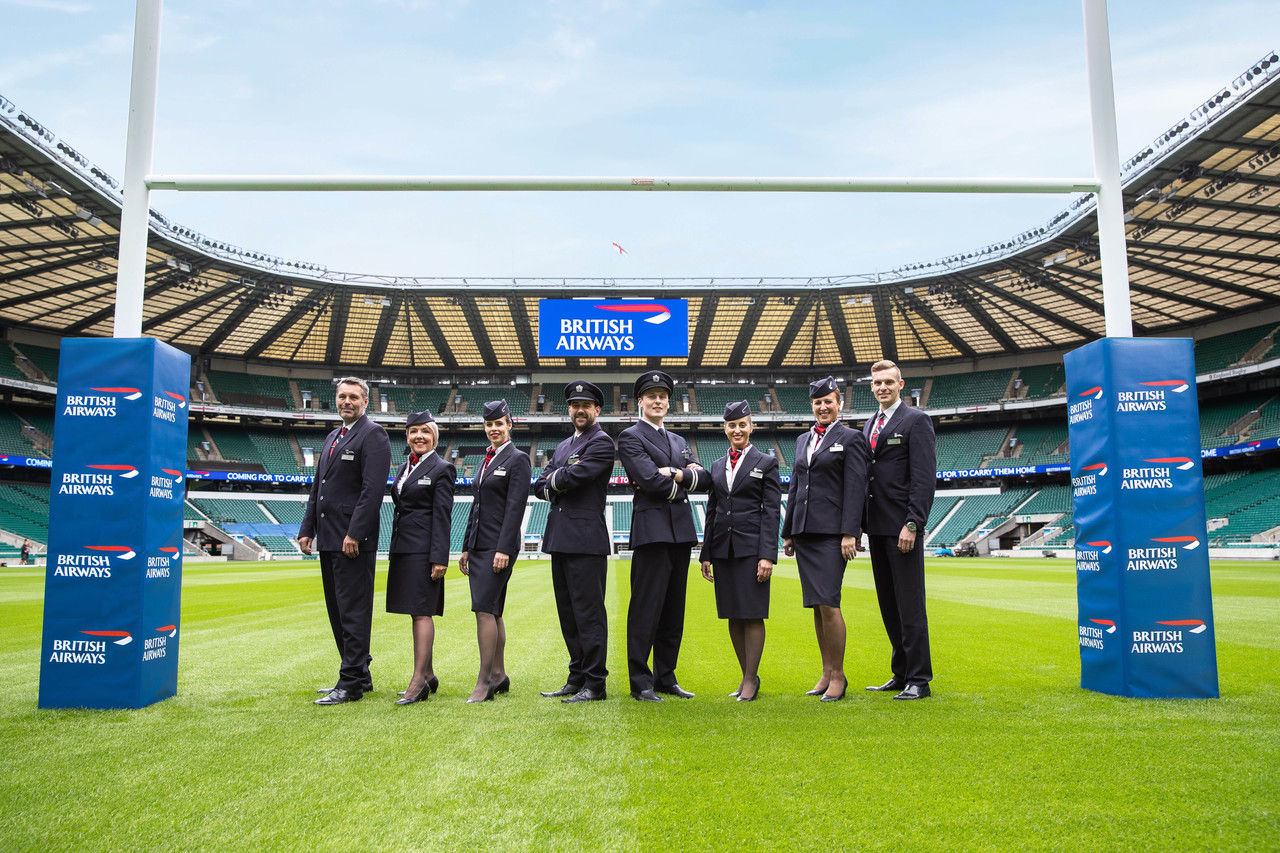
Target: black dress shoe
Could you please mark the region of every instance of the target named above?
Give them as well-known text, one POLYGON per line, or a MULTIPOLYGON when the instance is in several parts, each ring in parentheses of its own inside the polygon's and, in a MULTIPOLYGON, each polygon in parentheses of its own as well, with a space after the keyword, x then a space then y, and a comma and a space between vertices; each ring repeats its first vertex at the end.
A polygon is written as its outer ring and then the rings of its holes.
POLYGON ((893 697, 895 700, 913 700, 925 698, 931 696, 931 691, 928 684, 908 684, 902 691, 893 697))
POLYGON ((900 691, 906 686, 906 682, 894 677, 882 685, 874 686, 867 686, 864 690, 879 692, 896 692, 900 691))
POLYGON ((685 690, 677 684, 674 684, 669 687, 658 687, 654 689, 658 692, 663 693, 685 699, 695 698, 695 694, 685 690))
POLYGON ((562 699, 562 703, 568 704, 597 701, 602 701, 606 699, 606 693, 603 689, 596 691, 585 687, 570 697, 562 699))
POLYGON ((584 688, 572 685, 567 683, 560 688, 554 691, 542 691, 540 695, 547 698, 574 696, 584 688))
MULTIPOLYGON (((361 688, 362 693, 367 693, 374 692, 372 681, 362 683, 361 688)), ((336 686, 317 688, 315 693, 322 694, 327 694, 332 692, 337 687, 336 686)), ((404 695, 402 693, 398 695, 404 695)))
POLYGON ((324 697, 314 700, 314 704, 324 706, 342 704, 350 702, 359 701, 362 697, 362 692, 345 690, 340 688, 335 688, 324 697))
POLYGON ((656 695, 653 689, 648 689, 641 691, 631 691, 631 697, 636 700, 647 702, 660 702, 664 701, 661 696, 656 695))
POLYGON ((493 688, 495 694, 501 694, 508 693, 510 689, 510 680, 508 676, 504 676, 503 680, 495 685, 493 688))
POLYGON ((743 697, 740 693, 735 697, 737 702, 748 702, 755 701, 758 696, 760 691, 760 680, 757 675, 755 678, 755 692, 749 697, 743 697))

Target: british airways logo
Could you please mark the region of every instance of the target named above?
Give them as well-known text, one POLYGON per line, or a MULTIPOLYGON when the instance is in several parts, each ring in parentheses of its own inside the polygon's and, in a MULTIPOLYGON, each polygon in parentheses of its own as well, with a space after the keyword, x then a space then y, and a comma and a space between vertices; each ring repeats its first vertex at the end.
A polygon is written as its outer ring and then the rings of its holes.
POLYGON ((539 301, 539 354, 543 356, 688 356, 688 308, 686 300, 657 300, 611 301, 572 299, 545 299, 539 301))

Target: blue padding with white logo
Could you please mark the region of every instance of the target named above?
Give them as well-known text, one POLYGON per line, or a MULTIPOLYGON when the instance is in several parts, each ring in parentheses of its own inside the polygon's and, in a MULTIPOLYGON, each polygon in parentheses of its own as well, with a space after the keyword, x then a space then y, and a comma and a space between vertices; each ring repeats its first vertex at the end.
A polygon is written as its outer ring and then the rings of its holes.
POLYGON ((39 707, 138 708, 174 695, 177 683, 184 486, 190 366, 189 356, 153 338, 63 340, 56 402, 39 707))
POLYGON ((1081 687, 1099 692, 1134 697, 1217 698, 1218 690, 1193 343, 1190 339, 1106 338, 1066 354, 1069 433, 1076 541, 1081 687))

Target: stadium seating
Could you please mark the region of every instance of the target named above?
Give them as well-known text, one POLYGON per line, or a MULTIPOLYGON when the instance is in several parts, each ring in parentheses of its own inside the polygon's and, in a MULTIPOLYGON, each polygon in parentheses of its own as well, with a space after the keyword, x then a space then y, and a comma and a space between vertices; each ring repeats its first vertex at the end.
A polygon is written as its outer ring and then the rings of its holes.
POLYGON ((1065 366, 1059 362, 1054 364, 1028 366, 1020 369, 1017 377, 1026 389, 1025 399, 1045 399, 1061 395, 1064 391, 1065 381, 1065 366))
POLYGON ((465 540, 466 528, 472 502, 455 501, 452 512, 451 523, 451 551, 457 553, 462 551, 465 540))
POLYGON ((747 401, 753 412, 761 411, 763 397, 768 388, 754 385, 696 385, 694 391, 698 411, 704 414, 723 416, 724 409, 727 404, 743 400, 747 401))
POLYGON ((189 498, 196 507, 213 521, 220 524, 237 523, 271 523, 270 519, 258 508, 255 501, 211 497, 200 493, 192 493, 189 498))
POLYGON ((940 494, 936 494, 930 512, 925 529, 931 533, 940 525, 942 521, 960 500, 959 496, 940 494))
POLYGON ((1260 409, 1260 418, 1251 425, 1248 437, 1251 440, 1280 437, 1280 395, 1264 403, 1260 409))
POLYGON ((613 516, 613 528, 615 533, 629 533, 631 525, 633 510, 631 502, 615 502, 611 503, 613 516))
MULTIPOLYGON (((983 467, 984 456, 993 456, 999 453, 1003 441, 1010 427, 1006 424, 995 426, 961 427, 939 427, 936 431, 937 470, 956 470, 983 467)), ((1006 461, 995 464, 1008 464, 1006 461)))
POLYGON ((18 344, 16 347, 21 356, 25 356, 31 364, 40 370, 52 381, 56 383, 60 356, 59 350, 31 344, 18 344))
POLYGON ((282 431, 247 430, 246 434, 258 453, 268 473, 292 475, 299 473, 299 463, 294 451, 292 441, 287 433, 282 431))
POLYGON ((292 410, 297 408, 287 379, 283 377, 210 370, 206 373, 211 389, 219 401, 225 404, 253 406, 274 409, 292 410))
POLYGON ((205 429, 214 442, 223 460, 238 462, 255 465, 261 465, 265 468, 265 464, 257 447, 243 428, 216 424, 206 424, 205 429))
POLYGON ((48 455, 37 448, 33 442, 26 424, 12 411, 6 408, 0 410, 0 454, 31 457, 44 457, 48 455))
POLYGON ((1020 446, 1016 457, 1006 460, 992 460, 988 465, 1016 464, 1020 466, 1037 465, 1064 464, 1069 461, 1069 455, 1054 453, 1067 440, 1068 432, 1066 423, 1061 421, 1050 422, 1022 423, 1017 425, 1014 434, 1020 446))
POLYGON ((259 502, 281 524, 301 524, 305 513, 305 502, 293 500, 278 500, 264 499, 259 502))
POLYGON ((1230 427, 1250 412, 1262 406, 1267 398, 1256 396, 1201 402, 1200 413, 1201 445, 1206 448, 1224 446, 1240 443, 1240 436, 1237 432, 1226 433, 1230 427))
POLYGON ((262 534, 253 538, 274 556, 281 557, 302 557, 301 549, 288 537, 262 534))
POLYGON ((776 386, 775 390, 777 402, 784 412, 800 414, 810 414, 812 410, 807 387, 785 386, 776 386))
POLYGON ((695 447, 694 452, 696 457, 703 466, 708 466, 714 461, 727 455, 731 446, 729 440, 722 435, 715 435, 709 434, 700 434, 694 439, 695 447))
POLYGON ((0 377, 23 381, 30 381, 30 378, 17 366, 18 353, 14 350, 13 345, 9 344, 0 345, 0 377))
POLYGON ((1227 518, 1228 524, 1213 531, 1210 535, 1211 543, 1217 545, 1246 544, 1256 535, 1280 526, 1280 468, 1239 476, 1227 482, 1217 482, 1212 490, 1206 482, 1206 512, 1209 519, 1227 518))
POLYGON ((24 484, 0 484, 0 528, 14 535, 23 537, 42 544, 48 542, 49 487, 24 484))
POLYGON ((1195 354, 1196 370, 1199 375, 1224 369, 1240 361, 1252 348, 1260 343, 1266 335, 1273 334, 1278 327, 1276 323, 1272 322, 1242 330, 1201 339, 1195 343, 1195 354))
POLYGON ((1018 515, 1030 514, 1061 513, 1070 513, 1072 509, 1072 495, 1070 486, 1051 484, 1042 487, 1028 502, 1018 509, 1018 515))
MULTIPOLYGON (((461 386, 456 390, 466 405, 466 413, 481 418, 484 403, 500 399, 506 400, 514 418, 530 412, 530 400, 527 392, 521 388, 504 385, 492 385, 490 386, 461 386)), ((558 411, 567 411, 565 404, 560 400, 558 411)), ((552 399, 549 395, 548 400, 552 399)))
POLYGON ((549 515, 551 505, 545 501, 538 500, 531 502, 529 518, 525 531, 527 535, 543 536, 549 515))
POLYGON ((953 516, 937 530, 930 540, 931 545, 951 547, 963 539, 978 527, 985 519, 1007 517, 1034 492, 1030 488, 1011 488, 997 495, 974 495, 966 496, 953 516))
MULTIPOLYGON (((1001 369, 939 376, 934 377, 925 406, 931 409, 982 406, 998 402, 1004 398, 1013 372, 1008 369, 1001 369)), ((909 389, 905 389, 903 393, 909 393, 909 389)))

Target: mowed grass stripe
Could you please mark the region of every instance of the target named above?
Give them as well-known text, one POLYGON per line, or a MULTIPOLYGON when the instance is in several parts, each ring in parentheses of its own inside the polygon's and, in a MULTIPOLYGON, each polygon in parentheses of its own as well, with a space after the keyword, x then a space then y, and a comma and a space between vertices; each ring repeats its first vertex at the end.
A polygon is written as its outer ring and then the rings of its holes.
POLYGON ((1214 701, 1133 701, 1080 691, 1072 588, 1056 565, 1035 581, 1035 564, 1010 572, 1007 584, 966 590, 966 562, 991 581, 980 561, 930 561, 930 580, 955 586, 930 602, 937 694, 925 702, 903 703, 859 689, 888 676, 888 650, 873 593, 851 568, 845 598, 852 689, 846 702, 825 705, 801 694, 819 673, 811 619, 785 564, 774 583, 759 702, 737 704, 725 696, 739 678, 724 623, 714 617, 713 589, 692 570, 680 678, 699 698, 650 706, 626 698, 625 625, 629 565, 612 563, 609 581, 611 699, 575 708, 536 695, 563 682, 566 662, 546 563, 518 563, 508 598, 509 667, 515 692, 489 704, 464 705, 478 664, 466 582, 451 569, 445 616, 437 619, 436 668, 443 685, 431 702, 399 708, 390 705, 412 666, 408 617, 383 613, 381 567, 373 637, 375 693, 350 706, 315 709, 313 688, 331 681, 337 668, 315 564, 187 567, 179 696, 133 712, 36 711, 40 604, 17 582, 22 601, 0 603, 0 616, 28 626, 0 634, 0 661, 12 676, 10 702, 0 704, 0 748, 13 757, 0 777, 0 848, 133 849, 225 846, 280 849, 633 849, 637 847, 725 849, 751 844, 792 849, 877 848, 907 844, 943 849, 1072 847, 1257 849, 1277 832, 1277 623, 1263 624, 1253 646, 1224 641, 1239 606, 1275 602, 1265 571, 1217 618, 1224 699, 1214 701), (1062 588, 1065 617, 1039 614, 1045 587, 1062 588))

